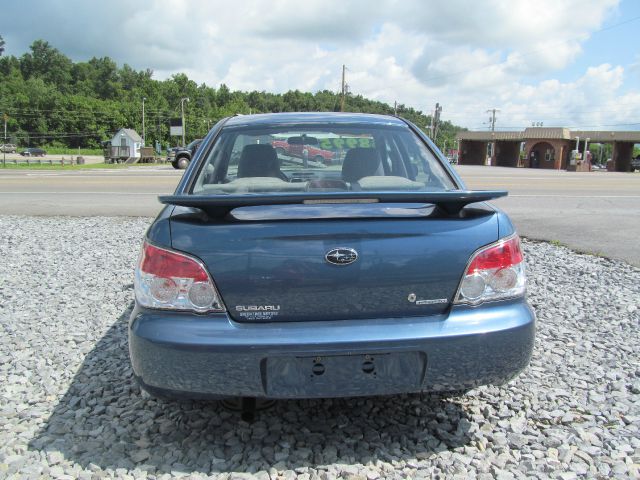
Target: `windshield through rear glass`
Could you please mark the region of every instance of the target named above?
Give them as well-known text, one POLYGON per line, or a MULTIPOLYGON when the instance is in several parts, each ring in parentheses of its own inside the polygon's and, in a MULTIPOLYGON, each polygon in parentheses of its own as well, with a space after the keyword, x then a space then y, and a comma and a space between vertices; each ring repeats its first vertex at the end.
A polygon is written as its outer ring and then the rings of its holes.
POLYGON ((314 192, 382 191, 444 191, 457 188, 441 164, 423 142, 409 128, 396 126, 360 125, 324 125, 298 126, 285 125, 274 127, 228 127, 223 129, 205 160, 191 193, 208 195, 314 192))

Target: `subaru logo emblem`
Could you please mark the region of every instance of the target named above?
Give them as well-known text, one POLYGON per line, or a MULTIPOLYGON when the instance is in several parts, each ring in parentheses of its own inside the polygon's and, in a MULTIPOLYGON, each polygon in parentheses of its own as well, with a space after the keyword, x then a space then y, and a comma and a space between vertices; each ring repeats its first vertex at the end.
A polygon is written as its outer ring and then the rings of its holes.
POLYGON ((332 264, 339 265, 348 265, 356 261, 358 257, 357 251, 351 248, 342 247, 338 248, 335 248, 327 252, 325 256, 326 261, 332 264))

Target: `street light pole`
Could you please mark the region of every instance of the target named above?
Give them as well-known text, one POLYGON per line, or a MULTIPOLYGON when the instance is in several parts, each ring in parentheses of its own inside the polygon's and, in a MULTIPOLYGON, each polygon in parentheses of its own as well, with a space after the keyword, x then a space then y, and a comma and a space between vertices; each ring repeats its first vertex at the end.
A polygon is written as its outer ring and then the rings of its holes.
POLYGON ((186 134, 185 116, 184 113, 184 103, 185 101, 189 102, 189 97, 185 97, 181 99, 181 104, 182 124, 182 130, 183 148, 186 144, 185 140, 186 134))
POLYGON ((600 143, 599 152, 598 164, 601 165, 602 165, 602 159, 603 145, 604 144, 600 143))
POLYGON ((142 97, 142 134, 143 146, 145 146, 146 137, 145 126, 145 103, 146 97, 142 97))

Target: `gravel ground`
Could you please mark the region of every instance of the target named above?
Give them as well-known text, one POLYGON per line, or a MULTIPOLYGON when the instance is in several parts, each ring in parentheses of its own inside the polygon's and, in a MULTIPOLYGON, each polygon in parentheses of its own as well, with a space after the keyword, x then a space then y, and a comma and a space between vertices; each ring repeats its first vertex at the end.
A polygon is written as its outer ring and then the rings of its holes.
POLYGON ((580 254, 550 244, 525 242, 532 302, 538 314, 538 338, 531 366, 508 386, 478 388, 460 399, 450 400, 415 396, 317 401, 283 401, 259 415, 257 421, 249 425, 214 402, 163 403, 142 395, 133 381, 128 361, 126 325, 132 302, 132 270, 148 219, 0 217, 0 415, 0 478, 207 478, 351 478, 355 479, 444 477, 459 478, 638 478, 640 459, 640 270, 622 263, 580 254))

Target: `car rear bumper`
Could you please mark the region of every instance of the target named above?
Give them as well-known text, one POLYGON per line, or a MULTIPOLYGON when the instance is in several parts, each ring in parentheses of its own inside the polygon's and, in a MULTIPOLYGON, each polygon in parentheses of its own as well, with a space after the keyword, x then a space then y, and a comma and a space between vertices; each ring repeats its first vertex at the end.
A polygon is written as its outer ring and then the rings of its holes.
POLYGON ((267 398, 303 398, 393 394, 423 391, 443 391, 467 389, 486 384, 501 384, 511 379, 529 364, 535 333, 535 315, 524 299, 475 307, 455 306, 446 316, 316 322, 238 323, 221 314, 203 316, 186 313, 148 310, 136 306, 130 318, 129 345, 133 370, 141 385, 153 393, 189 397, 243 396, 267 398))

